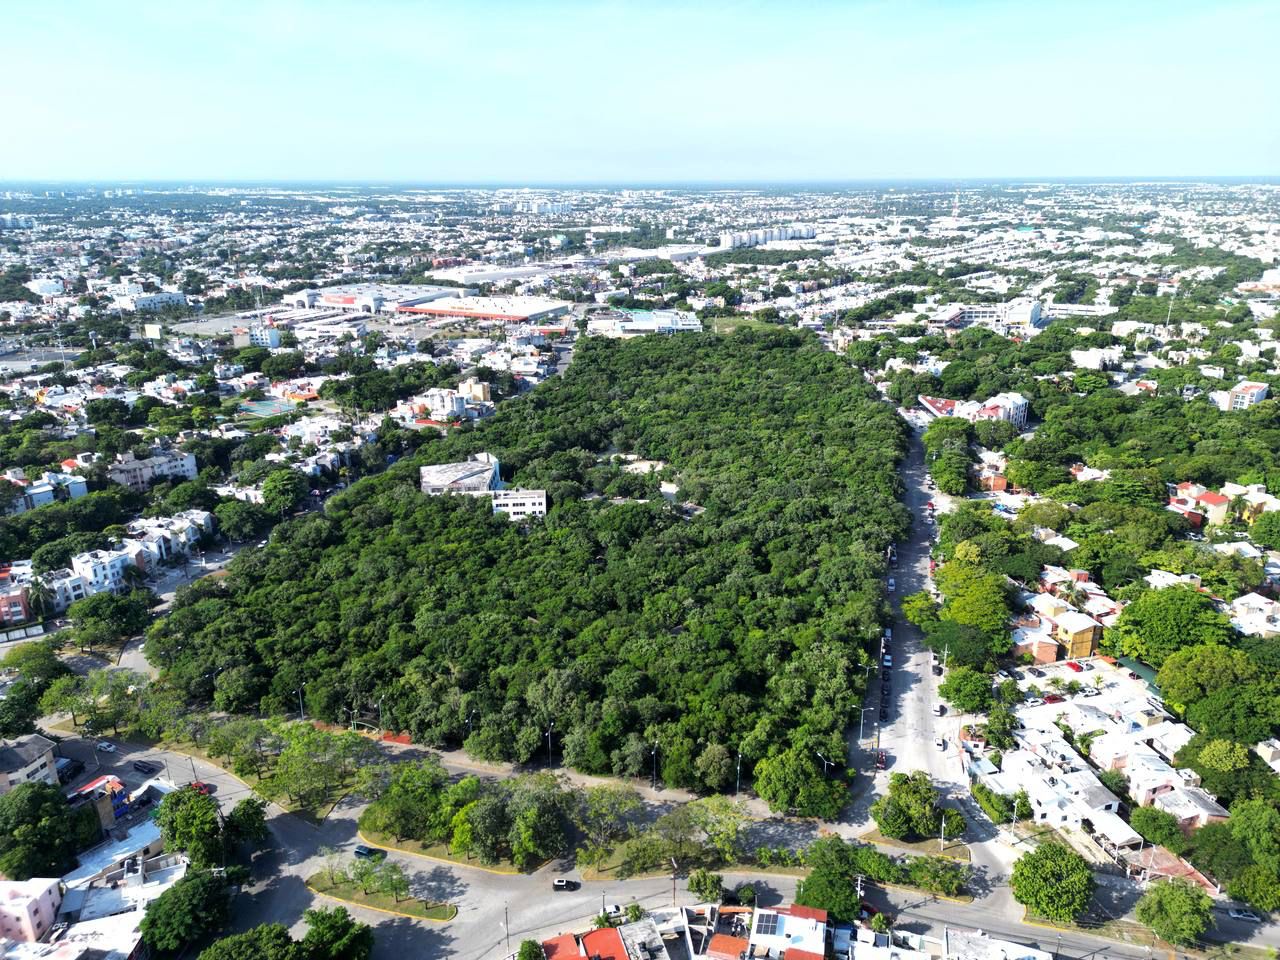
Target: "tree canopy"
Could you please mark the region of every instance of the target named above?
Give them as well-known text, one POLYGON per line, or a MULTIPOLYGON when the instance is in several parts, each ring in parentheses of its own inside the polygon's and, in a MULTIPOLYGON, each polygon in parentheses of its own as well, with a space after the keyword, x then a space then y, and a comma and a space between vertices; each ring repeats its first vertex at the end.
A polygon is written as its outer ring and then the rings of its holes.
POLYGON ((226 709, 285 711, 306 682, 307 713, 335 721, 380 703, 386 723, 429 745, 465 748, 482 759, 528 762, 551 749, 554 759, 588 773, 647 774, 655 743, 660 778, 671 786, 724 789, 726 755, 742 753, 745 771, 794 749, 796 773, 811 785, 796 809, 806 813, 830 802, 814 752, 838 755, 865 681, 862 666, 880 631, 885 547, 906 532, 895 467, 905 447, 903 424, 844 363, 807 334, 743 331, 731 337, 667 338, 583 342, 568 372, 511 401, 480 426, 423 443, 416 455, 330 499, 325 511, 282 523, 265 550, 241 553, 221 583, 199 582, 182 593, 148 640, 148 654, 193 698, 209 697, 207 683, 238 685, 226 709), (457 460, 482 449, 496 454, 510 483, 549 490, 553 507, 543 523, 515 524, 469 497, 425 497, 416 490, 419 464, 457 460), (672 505, 658 495, 655 480, 622 472, 617 452, 663 462, 677 487, 672 505))

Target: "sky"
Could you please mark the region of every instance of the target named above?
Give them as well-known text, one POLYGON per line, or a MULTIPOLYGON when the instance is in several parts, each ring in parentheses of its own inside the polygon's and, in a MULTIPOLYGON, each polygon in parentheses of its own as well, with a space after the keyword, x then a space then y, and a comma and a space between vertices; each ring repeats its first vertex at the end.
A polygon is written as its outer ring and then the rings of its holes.
POLYGON ((0 152, 0 180, 324 180, 426 183, 611 183, 949 178, 1280 175, 1280 4, 1272 0, 1076 0, 862 0, 557 2, 485 0, 452 2, 286 0, 104 3, 99 0, 6 0, 0 14, 4 42, 7 144, 0 152))

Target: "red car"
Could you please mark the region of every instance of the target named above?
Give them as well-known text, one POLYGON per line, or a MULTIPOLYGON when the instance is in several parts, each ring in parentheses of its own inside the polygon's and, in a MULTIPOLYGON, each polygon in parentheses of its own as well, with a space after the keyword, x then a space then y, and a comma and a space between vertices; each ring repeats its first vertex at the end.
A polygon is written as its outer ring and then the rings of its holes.
POLYGON ((189 784, 190 788, 203 795, 208 795, 212 792, 209 785, 200 781, 194 781, 189 784))
POLYGON ((1062 696, 1055 694, 1050 694, 1043 697, 1045 704, 1051 704, 1064 702, 1064 698, 1062 696))
POLYGON ((876 759, 876 766, 877 770, 882 770, 886 769, 887 761, 887 757, 885 751, 878 751, 876 759))
POLYGON ((1079 663, 1075 661, 1067 661, 1066 666, 1074 672, 1079 673, 1083 672, 1083 666, 1079 663))

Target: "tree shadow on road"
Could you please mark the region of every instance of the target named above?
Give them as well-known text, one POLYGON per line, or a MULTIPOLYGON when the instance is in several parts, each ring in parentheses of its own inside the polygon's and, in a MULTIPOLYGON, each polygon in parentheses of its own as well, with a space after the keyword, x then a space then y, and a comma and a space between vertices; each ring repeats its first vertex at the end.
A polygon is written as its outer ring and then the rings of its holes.
POLYGON ((453 869, 440 864, 426 871, 415 871, 410 873, 410 890, 416 898, 438 903, 456 903, 468 889, 468 884, 456 875, 453 869))
MULTIPOLYGON (((455 937, 449 932, 447 927, 436 924, 418 922, 404 918, 387 918, 376 922, 372 960, 403 960, 407 957, 440 957, 453 955, 456 951, 455 937)), ((474 955, 480 955, 488 950, 477 949, 474 955)))

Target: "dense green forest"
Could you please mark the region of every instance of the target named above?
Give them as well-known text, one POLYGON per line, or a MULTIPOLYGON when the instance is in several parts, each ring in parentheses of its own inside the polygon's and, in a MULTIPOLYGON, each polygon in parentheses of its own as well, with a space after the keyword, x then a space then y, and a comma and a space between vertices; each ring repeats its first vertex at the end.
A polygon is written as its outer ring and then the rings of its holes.
POLYGON ((814 751, 843 757, 843 732, 860 700, 868 654, 885 613, 880 582, 886 545, 907 529, 895 467, 906 445, 902 422, 845 363, 806 334, 743 332, 729 338, 700 335, 582 343, 568 373, 513 401, 477 429, 455 432, 331 500, 325 512, 281 524, 266 549, 240 555, 225 579, 197 582, 151 632, 147 654, 191 699, 243 710, 290 710, 304 687, 308 715, 342 721, 350 710, 410 732, 421 743, 464 747, 478 757, 526 762, 547 757, 595 774, 648 775, 655 743, 659 775, 670 785, 714 790, 732 786, 738 752, 770 789, 777 808, 828 809, 839 785, 825 782, 814 751), (471 498, 426 498, 416 490, 419 464, 451 461, 481 449, 500 456, 505 477, 520 486, 548 488, 554 502, 548 518, 522 529, 471 498), (609 455, 629 452, 664 462, 679 485, 678 508, 656 495, 656 478, 621 473, 609 455))

